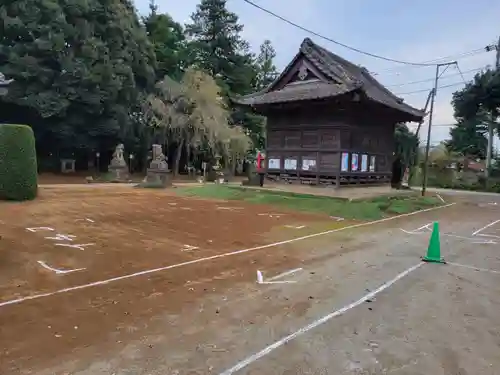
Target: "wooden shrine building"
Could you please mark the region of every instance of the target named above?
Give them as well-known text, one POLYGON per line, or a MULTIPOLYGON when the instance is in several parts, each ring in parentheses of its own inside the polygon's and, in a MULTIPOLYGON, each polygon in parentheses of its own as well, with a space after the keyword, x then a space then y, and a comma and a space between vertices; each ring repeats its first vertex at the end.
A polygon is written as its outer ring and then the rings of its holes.
POLYGON ((405 122, 420 122, 424 116, 424 112, 406 104, 371 76, 367 69, 355 65, 319 46, 307 37, 301 45, 299 52, 276 80, 261 92, 233 99, 236 104, 251 107, 255 112, 267 117, 266 171, 268 178, 291 180, 297 180, 304 183, 331 183, 337 186, 354 183, 384 183, 390 181, 395 147, 394 136, 395 124, 405 122))

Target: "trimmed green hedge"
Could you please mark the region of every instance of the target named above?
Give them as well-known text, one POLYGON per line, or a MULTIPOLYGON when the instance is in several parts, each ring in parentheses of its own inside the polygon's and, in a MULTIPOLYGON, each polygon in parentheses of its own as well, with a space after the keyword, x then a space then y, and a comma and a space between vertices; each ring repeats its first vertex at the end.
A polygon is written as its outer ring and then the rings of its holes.
POLYGON ((0 124, 0 199, 21 201, 34 199, 37 194, 37 164, 34 135, 32 130, 29 126, 23 125, 0 124))

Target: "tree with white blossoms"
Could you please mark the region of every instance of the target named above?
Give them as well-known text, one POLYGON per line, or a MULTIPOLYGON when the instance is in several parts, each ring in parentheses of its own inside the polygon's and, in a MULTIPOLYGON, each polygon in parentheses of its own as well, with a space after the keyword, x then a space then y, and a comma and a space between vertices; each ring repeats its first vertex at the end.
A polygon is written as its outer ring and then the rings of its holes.
POLYGON ((183 149, 186 149, 189 161, 192 150, 197 151, 202 145, 207 147, 212 154, 221 153, 225 159, 241 157, 251 146, 250 138, 238 127, 229 127, 229 113, 226 109, 218 86, 212 77, 194 68, 189 68, 183 75, 181 82, 177 82, 167 76, 156 85, 156 93, 148 97, 149 117, 152 126, 163 131, 166 138, 177 144, 174 168, 174 175, 178 175, 180 158, 183 149))

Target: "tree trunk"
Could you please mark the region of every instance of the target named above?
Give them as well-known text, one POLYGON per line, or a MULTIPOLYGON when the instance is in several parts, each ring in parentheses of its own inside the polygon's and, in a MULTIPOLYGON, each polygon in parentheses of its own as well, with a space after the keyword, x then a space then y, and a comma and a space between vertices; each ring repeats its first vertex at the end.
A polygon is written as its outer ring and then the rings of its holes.
POLYGON ((191 158, 191 146, 188 144, 186 144, 186 161, 188 169, 188 177, 191 178, 193 173, 192 172, 191 165, 192 167, 191 158))
POLYGON ((175 164, 173 174, 174 177, 178 176, 179 172, 179 169, 180 165, 179 165, 183 147, 184 147, 184 140, 181 140, 178 145, 175 156, 175 164))
POLYGON ((232 176, 236 176, 237 160, 237 159, 236 155, 233 155, 231 162, 231 174, 232 176))

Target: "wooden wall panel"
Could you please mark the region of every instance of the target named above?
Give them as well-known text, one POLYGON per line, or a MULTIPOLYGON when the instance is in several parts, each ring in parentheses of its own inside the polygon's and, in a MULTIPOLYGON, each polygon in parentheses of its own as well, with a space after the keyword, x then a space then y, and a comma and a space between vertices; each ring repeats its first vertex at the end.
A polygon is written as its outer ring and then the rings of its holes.
POLYGON ((284 133, 284 148, 300 148, 301 146, 301 132, 299 131, 289 131, 284 133))
POLYGON ((319 146, 318 143, 318 130, 308 130, 302 132, 302 147, 305 148, 316 148, 319 146))
POLYGON ((352 143, 351 130, 341 130, 340 133, 340 144, 342 149, 351 149, 352 147, 352 143))
POLYGON ((282 131, 273 130, 269 130, 267 134, 267 147, 272 148, 279 148, 283 147, 284 136, 284 132, 282 131))
POLYGON ((319 167, 320 171, 329 171, 329 172, 338 170, 340 166, 340 153, 338 152, 332 152, 330 153, 322 153, 320 154, 319 167))
POLYGON ((324 130, 320 130, 321 145, 320 143, 321 148, 338 149, 340 148, 340 141, 339 130, 335 129, 322 129, 324 130))

